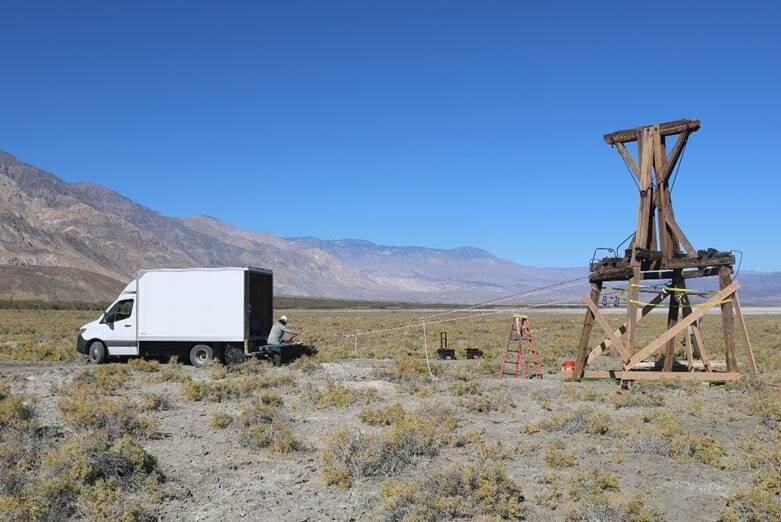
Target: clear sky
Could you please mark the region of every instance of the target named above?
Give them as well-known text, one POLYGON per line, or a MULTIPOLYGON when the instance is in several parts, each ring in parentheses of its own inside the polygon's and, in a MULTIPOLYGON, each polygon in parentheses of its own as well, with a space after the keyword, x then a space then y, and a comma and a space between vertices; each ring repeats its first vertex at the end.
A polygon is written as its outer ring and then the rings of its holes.
POLYGON ((678 220, 696 248, 743 249, 748 269, 781 270, 779 131, 781 124, 781 2, 552 2, 482 1, 51 2, 2 0, 0 12, 0 148, 67 179, 101 183, 169 216, 205 213, 244 227, 287 236, 354 237, 392 245, 475 246, 528 265, 561 266, 584 265, 595 247, 614 245, 633 230, 637 192, 617 152, 602 141, 604 132, 687 116, 702 119, 702 128, 690 140, 673 194, 678 220))

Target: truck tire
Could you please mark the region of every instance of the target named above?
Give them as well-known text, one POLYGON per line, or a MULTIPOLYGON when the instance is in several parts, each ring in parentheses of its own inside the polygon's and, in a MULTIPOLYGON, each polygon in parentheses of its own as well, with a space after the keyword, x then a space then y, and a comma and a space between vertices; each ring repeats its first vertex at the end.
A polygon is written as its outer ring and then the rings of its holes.
POLYGON ((191 364, 196 367, 201 367, 205 365, 212 360, 214 356, 212 348, 210 346, 201 344, 193 346, 190 352, 189 356, 191 364))
POLYGON ((229 366, 236 364, 240 364, 246 361, 246 356, 244 352, 238 347, 230 345, 227 345, 224 350, 223 359, 225 364, 229 366))
POLYGON ((89 343, 88 356, 88 361, 92 364, 100 364, 104 363, 107 359, 107 351, 105 346, 100 340, 96 340, 89 343))

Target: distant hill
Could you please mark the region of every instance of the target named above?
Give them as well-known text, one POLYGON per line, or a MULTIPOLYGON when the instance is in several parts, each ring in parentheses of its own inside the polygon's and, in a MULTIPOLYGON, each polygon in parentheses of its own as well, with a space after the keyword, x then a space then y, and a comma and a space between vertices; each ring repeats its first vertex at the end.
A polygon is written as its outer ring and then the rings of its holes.
MULTIPOLYGON (((342 299, 426 302, 477 302, 585 275, 584 268, 542 268, 527 266, 497 257, 483 250, 467 247, 446 250, 421 247, 390 247, 356 239, 326 240, 311 237, 283 238, 265 232, 249 231, 204 215, 181 219, 164 216, 103 186, 87 183, 69 183, 48 172, 18 160, 9 153, 0 151, 0 299, 77 301, 108 300, 142 267, 174 267, 255 265, 275 270, 275 292, 280 295, 342 299)), ((781 303, 781 273, 743 272, 744 302, 781 303)), ((583 287, 571 287, 558 292, 528 298, 539 302, 577 295, 583 287)))

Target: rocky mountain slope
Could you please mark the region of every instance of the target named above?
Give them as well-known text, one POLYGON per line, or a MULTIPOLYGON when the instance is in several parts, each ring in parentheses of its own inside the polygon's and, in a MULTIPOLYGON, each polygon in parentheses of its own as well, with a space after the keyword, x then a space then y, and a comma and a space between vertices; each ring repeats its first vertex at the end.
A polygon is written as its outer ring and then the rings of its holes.
MULTIPOLYGON (((123 283, 131 279, 140 267, 167 267, 255 265, 275 270, 275 291, 281 295, 359 299, 434 302, 474 302, 523 291, 584 275, 583 268, 535 268, 501 259, 479 249, 465 247, 448 250, 417 247, 388 247, 361 240, 323 240, 311 237, 286 239, 262 232, 248 231, 204 215, 181 219, 164 216, 105 187, 88 183, 68 183, 55 176, 0 150, 0 299, 49 299, 82 301, 112 298, 123 283)), ((746 273, 747 302, 781 302, 781 274, 746 273)), ((563 291, 536 297, 537 302, 574 296, 581 288, 571 287, 563 291)))

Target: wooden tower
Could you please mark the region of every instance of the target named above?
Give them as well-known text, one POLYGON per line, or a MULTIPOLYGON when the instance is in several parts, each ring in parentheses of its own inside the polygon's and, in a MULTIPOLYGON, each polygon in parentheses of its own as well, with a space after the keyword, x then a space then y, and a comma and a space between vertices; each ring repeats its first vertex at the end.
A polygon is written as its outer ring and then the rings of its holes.
POLYGON ((670 179, 690 135, 700 128, 700 121, 687 119, 614 132, 604 136, 605 141, 616 148, 637 182, 639 190, 637 224, 632 240, 622 258, 616 251, 615 256, 591 261, 590 269, 591 294, 583 296, 587 309, 577 353, 574 375, 575 379, 609 377, 623 380, 676 379, 715 381, 735 380, 739 377, 734 338, 734 321, 737 316, 740 333, 750 355, 752 372, 757 370, 737 293, 740 284, 732 279, 732 268, 736 259, 731 251, 695 250, 676 220, 671 201, 670 179), (726 371, 715 371, 717 364, 709 359, 700 331, 699 322, 707 310, 720 305, 721 311, 726 371), (628 298, 626 320, 620 328, 613 330, 597 307, 604 282, 625 281, 628 298), (667 330, 645 346, 637 347, 637 324, 669 297, 667 330), (604 371, 587 371, 586 366, 611 347, 623 363, 620 369, 604 371), (704 292, 685 288, 687 279, 718 276, 720 291, 704 292), (677 336, 682 336, 686 355, 685 365, 674 361, 677 336), (607 337, 592 349, 589 344, 595 321, 607 337), (663 367, 645 360, 657 356, 662 347, 664 351, 663 367), (637 141, 637 160, 625 145, 637 141), (639 292, 657 294, 647 302, 639 300, 639 292), (668 154, 666 140, 676 136, 675 142, 668 154), (705 303, 694 303, 691 296, 705 297, 705 303), (649 279, 661 284, 641 284, 649 279))

